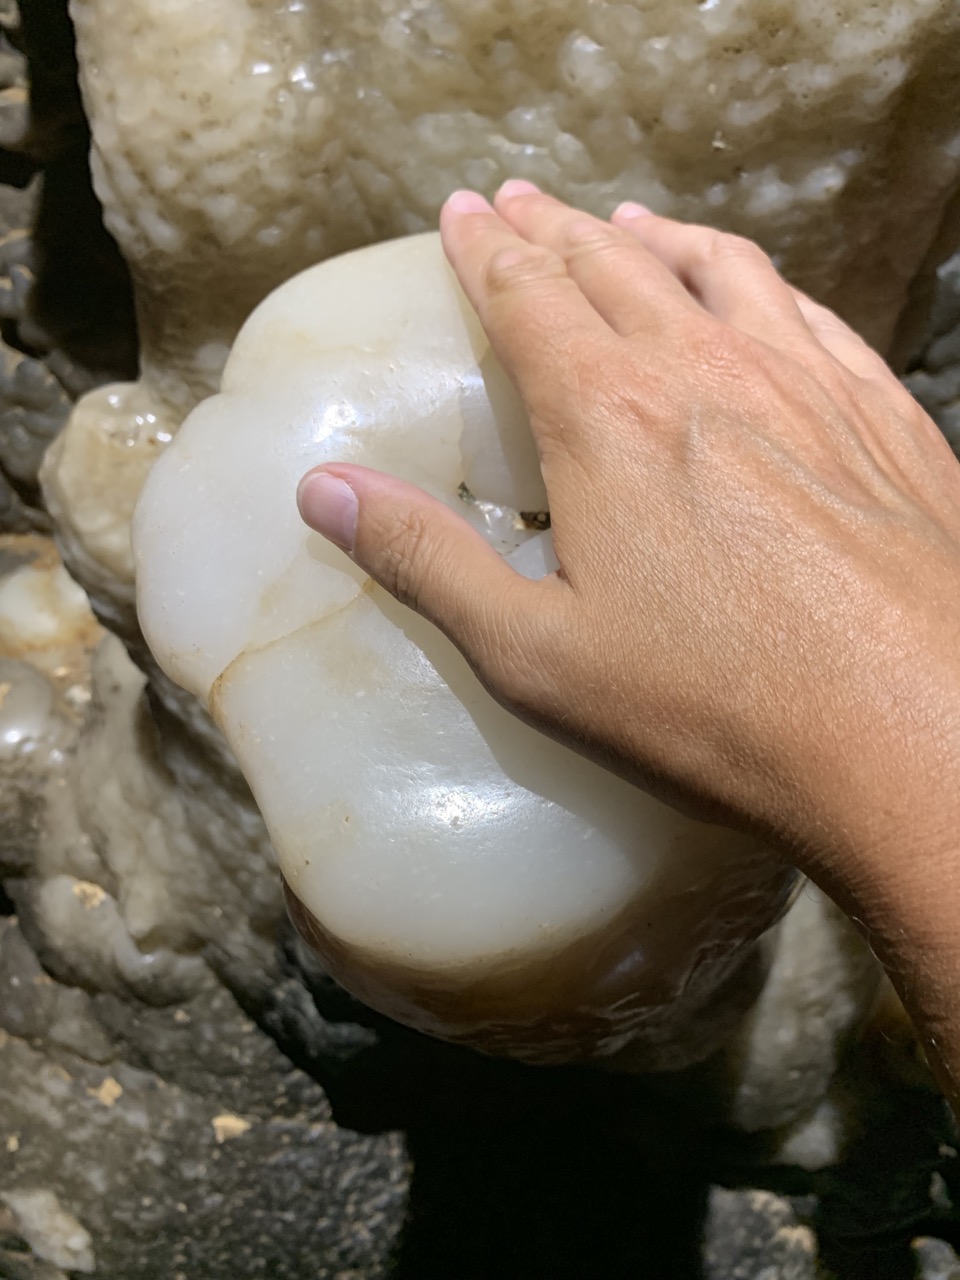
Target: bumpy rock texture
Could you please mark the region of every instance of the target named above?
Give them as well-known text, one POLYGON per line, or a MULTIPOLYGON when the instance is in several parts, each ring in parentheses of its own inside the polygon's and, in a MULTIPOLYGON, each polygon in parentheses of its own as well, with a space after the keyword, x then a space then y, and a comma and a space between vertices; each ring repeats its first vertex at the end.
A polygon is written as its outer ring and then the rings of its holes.
POLYGON ((99 382, 132 374, 136 368, 136 337, 129 277, 115 244, 106 231, 88 177, 89 130, 76 84, 72 33, 64 5, 28 1, 19 24, 14 0, 4 0, 0 13, 7 30, 0 37, 0 408, 0 517, 4 530, 50 529, 50 520, 39 504, 38 470, 46 448, 67 419, 73 400, 99 382), (28 109, 24 59, 19 49, 29 54, 31 74, 30 105, 28 109), (5 33, 13 33, 17 49, 5 33))
MULTIPOLYGON (((845 1280, 952 1280, 958 1240, 955 1137, 894 1007, 852 1052, 837 1028, 874 978, 861 948, 840 929, 813 991, 789 947, 772 956, 771 980, 742 1036, 762 1047, 786 1030, 789 1058, 721 1059, 674 1104, 678 1081, 637 1082, 495 1064, 403 1032, 359 1007, 321 973, 279 920, 268 846, 249 796, 203 717, 154 677, 145 713, 141 678, 116 642, 99 632, 44 541, 17 535, 4 546, 0 595, 0 780, 0 1274, 19 1280, 64 1280, 63 1264, 92 1261, 99 1280, 209 1279, 393 1280, 580 1280, 586 1276, 812 1277, 817 1264, 845 1280), (769 1124, 778 1091, 789 1132, 720 1140, 705 1127, 720 1109, 748 1128, 769 1124), (839 1060, 844 1069, 818 1108, 803 1116, 839 1060)), ((428 224, 446 186, 522 173, 604 210, 623 194, 758 233, 799 272, 804 228, 813 236, 807 285, 852 308, 887 334, 940 222, 946 244, 955 167, 956 6, 946 3, 804 5, 447 5, 192 4, 106 5, 109 56, 137 65, 117 120, 135 162, 100 174, 115 209, 128 217, 140 292, 163 303, 147 336, 144 389, 95 400, 64 511, 89 497, 89 513, 66 528, 68 549, 102 609, 131 636, 124 524, 144 470, 186 403, 211 384, 243 310, 287 274, 328 251, 428 224), (176 178, 136 158, 136 137, 176 115, 181 90, 204 127, 162 143, 176 178), (260 256, 242 247, 243 205, 254 186, 276 191, 254 232, 279 228, 283 244, 260 256), (154 234, 177 187, 199 240, 178 256, 154 234), (255 58, 219 136, 203 83, 229 85, 240 47, 255 58), (305 170, 257 154, 270 136, 318 141, 305 170), (334 127, 308 115, 313 60, 325 69, 324 92, 344 112, 334 127), (196 35, 172 68, 169 23, 196 35), (487 34, 478 70, 463 42, 487 34), (204 295, 226 280, 227 314, 204 295), (808 129, 804 102, 821 114, 808 129)), ((0 180, 0 372, 0 526, 19 535, 50 528, 35 479, 40 455, 77 395, 109 376, 130 378, 136 349, 130 285, 87 182, 87 126, 79 104, 64 0, 22 0, 19 29, 11 0, 0 0, 0 19, 31 58, 32 108, 28 111, 18 50, 0 36, 0 180)), ((934 337, 918 360, 912 382, 949 429, 956 363, 950 271, 940 278, 934 337)), ((103 121, 119 88, 106 74, 87 94, 103 121)), ((787 922, 800 938, 826 910, 811 899, 787 922)), ((55 503, 69 487, 64 451, 51 482, 55 503)))
POLYGON ((956 453, 960 453, 960 253, 945 262, 937 273, 933 305, 928 330, 923 347, 912 363, 911 371, 906 378, 906 385, 936 420, 956 453))
POLYGON ((111 227, 144 294, 142 335, 152 373, 184 381, 185 396, 210 388, 217 354, 268 287, 300 266, 366 242, 429 228, 442 198, 459 183, 489 191, 507 175, 524 176, 602 211, 628 195, 685 218, 705 215, 762 239, 797 283, 841 310, 880 346, 888 342, 912 283, 943 220, 960 171, 960 15, 944 0, 876 4, 719 0, 693 5, 540 0, 439 0, 413 5, 377 0, 334 6, 291 0, 216 0, 203 6, 149 0, 74 0, 85 96, 94 131, 93 175, 111 227))
POLYGON ((507 175, 527 177, 600 213, 629 196, 670 214, 709 220, 758 237, 796 283, 839 310, 883 349, 912 328, 909 301, 960 230, 954 199, 960 171, 960 12, 950 0, 837 1, 717 0, 696 4, 536 0, 439 0, 409 5, 383 0, 333 6, 301 0, 220 0, 202 5, 141 0, 74 0, 85 98, 93 129, 93 170, 108 221, 133 272, 142 342, 142 381, 96 393, 79 404, 46 469, 46 491, 71 566, 114 622, 132 629, 132 576, 127 529, 137 495, 153 459, 195 401, 215 390, 227 350, 245 316, 274 286, 329 254, 432 226, 442 196, 461 183, 489 191, 507 175))

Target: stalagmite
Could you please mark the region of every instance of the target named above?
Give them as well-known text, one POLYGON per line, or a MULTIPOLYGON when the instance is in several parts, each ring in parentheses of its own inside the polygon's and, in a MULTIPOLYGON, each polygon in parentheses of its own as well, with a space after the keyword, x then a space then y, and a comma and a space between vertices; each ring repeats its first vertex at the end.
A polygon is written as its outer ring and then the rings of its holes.
POLYGON ((140 615, 149 644, 168 674, 204 700, 234 749, 264 815, 302 926, 336 976, 367 1001, 423 1029, 538 1061, 627 1056, 658 1068, 709 1055, 729 1014, 715 993, 783 909, 796 877, 779 859, 741 836, 692 822, 512 718, 485 692, 460 655, 430 624, 402 608, 299 520, 293 498, 298 476, 314 462, 345 458, 401 473, 476 520, 495 511, 494 538, 522 574, 541 576, 554 566, 548 533, 526 534, 519 512, 542 510, 546 497, 524 412, 457 286, 434 233, 362 250, 316 267, 280 288, 247 322, 227 362, 222 393, 197 408, 150 476, 134 524, 140 615), (695 1042, 684 1030, 701 1010, 695 1042))

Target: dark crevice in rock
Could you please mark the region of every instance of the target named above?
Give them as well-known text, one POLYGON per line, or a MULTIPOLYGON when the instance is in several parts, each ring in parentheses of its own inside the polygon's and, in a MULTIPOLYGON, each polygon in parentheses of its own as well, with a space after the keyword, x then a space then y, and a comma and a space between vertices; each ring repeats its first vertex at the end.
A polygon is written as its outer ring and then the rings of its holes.
POLYGON ((66 0, 21 0, 21 26, 18 42, 28 60, 30 84, 30 123, 18 150, 28 161, 42 167, 42 183, 33 232, 36 278, 30 301, 31 317, 54 345, 85 367, 109 378, 135 378, 139 362, 132 289, 128 270, 113 239, 103 224, 102 210, 93 188, 89 165, 90 134, 78 88, 74 35, 66 0))

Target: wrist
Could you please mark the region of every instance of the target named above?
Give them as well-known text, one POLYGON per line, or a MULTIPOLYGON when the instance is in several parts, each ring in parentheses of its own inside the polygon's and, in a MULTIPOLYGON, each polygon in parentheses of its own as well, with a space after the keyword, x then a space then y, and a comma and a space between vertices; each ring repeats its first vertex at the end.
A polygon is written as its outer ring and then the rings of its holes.
POLYGON ((931 1064, 950 1101, 960 1113, 960 803, 960 731, 954 732, 952 707, 934 726, 921 733, 911 716, 911 726, 895 741, 875 735, 852 780, 839 770, 829 791, 836 804, 836 820, 825 820, 816 838, 804 848, 805 869, 855 921, 888 974, 913 1021, 931 1064))

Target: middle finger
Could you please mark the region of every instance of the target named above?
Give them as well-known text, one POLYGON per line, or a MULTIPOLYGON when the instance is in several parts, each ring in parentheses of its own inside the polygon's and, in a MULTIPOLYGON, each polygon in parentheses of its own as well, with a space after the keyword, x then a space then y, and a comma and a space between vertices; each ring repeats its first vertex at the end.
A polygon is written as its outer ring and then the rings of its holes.
POLYGON ((530 183, 513 179, 502 185, 493 202, 499 216, 529 242, 550 250, 564 262, 568 273, 597 312, 622 337, 653 331, 659 333, 686 315, 703 313, 671 271, 631 235, 600 219, 570 207, 540 191, 530 183))

